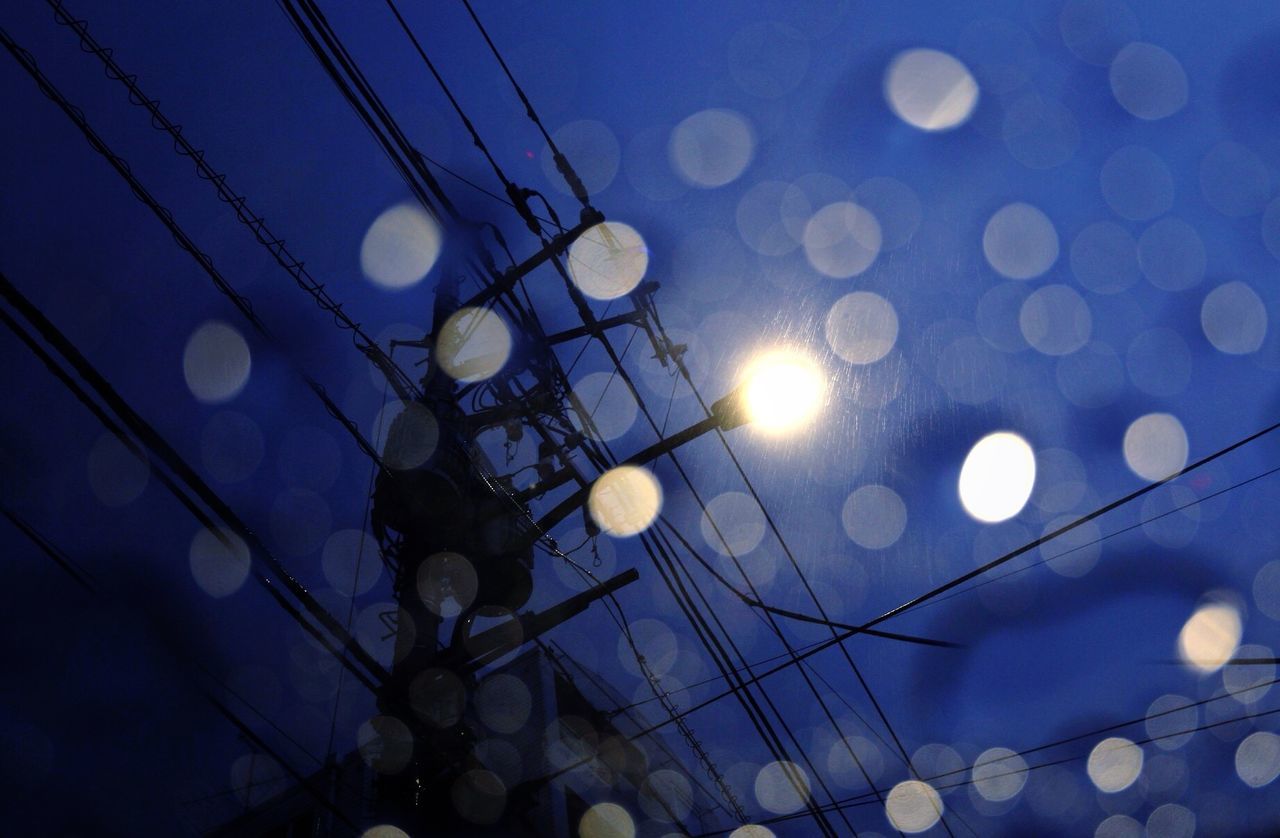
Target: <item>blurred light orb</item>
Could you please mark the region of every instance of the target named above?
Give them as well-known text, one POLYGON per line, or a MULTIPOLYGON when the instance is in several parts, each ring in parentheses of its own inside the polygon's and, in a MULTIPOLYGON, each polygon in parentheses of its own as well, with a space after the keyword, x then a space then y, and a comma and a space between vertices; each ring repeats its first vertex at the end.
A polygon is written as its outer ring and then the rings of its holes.
POLYGON ((1216 349, 1223 353, 1236 355, 1256 352, 1262 345, 1266 335, 1268 323, 1266 307, 1257 293, 1246 282, 1232 281, 1217 287, 1206 296, 1201 307, 1200 320, 1205 336, 1216 349))
POLYGON ((766 525, 762 511, 750 496, 744 493, 731 491, 718 495, 709 502, 700 519, 700 528, 704 539, 718 554, 737 556, 750 552, 759 545, 765 533, 766 525))
POLYGON ((784 200, 793 186, 783 181, 765 180, 750 188, 739 201, 735 215, 738 230, 743 241, 755 252, 768 256, 782 256, 794 250, 798 243, 789 231, 787 221, 783 215, 784 200))
POLYGON ((1138 221, 1152 219, 1168 211, 1173 203, 1175 191, 1172 174, 1162 158, 1147 148, 1131 145, 1119 149, 1111 154, 1104 163, 1100 173, 1100 184, 1104 199, 1115 213, 1125 219, 1138 221))
POLYGON ((885 799, 886 814, 894 828, 904 833, 917 833, 929 830, 940 820, 943 812, 943 803, 937 792, 927 783, 915 779, 896 784, 885 799))
POLYGON ((972 780, 975 789, 980 796, 989 802, 1004 802, 1017 796, 1026 784, 1028 765, 1022 756, 1008 748, 996 747, 984 751, 977 759, 972 770, 972 780))
POLYGON ((1145 838, 1146 832, 1144 825, 1140 822, 1127 815, 1117 814, 1108 817, 1097 825, 1093 838, 1145 838))
POLYGON ((775 761, 767 764, 760 769, 755 778, 754 791, 757 800, 764 809, 776 814, 789 814, 803 808, 810 794, 810 782, 807 774, 800 766, 788 761, 775 761))
POLYGON ((985 523, 997 523, 1014 517, 1022 510, 1031 496, 1036 476, 1036 464, 1034 450, 1022 437, 1010 432, 1000 431, 985 436, 975 444, 967 456, 962 467, 958 484, 959 497, 966 512, 976 520, 985 523))
POLYGON ((1140 279, 1137 243, 1126 229, 1115 223, 1104 221, 1091 224, 1085 227, 1072 242, 1069 253, 1070 264, 1073 273, 1082 286, 1098 294, 1116 294, 1128 289, 1140 279))
POLYGON ((884 95, 892 111, 909 125, 924 131, 933 132, 954 129, 968 120, 978 102, 979 89, 976 81, 965 65, 949 54, 931 49, 912 49, 897 54, 889 65, 884 82, 884 95))
POLYGON ((507 798, 507 789, 501 778, 493 772, 485 769, 472 769, 462 774, 453 784, 450 790, 450 796, 455 810, 461 818, 469 822, 485 825, 496 823, 505 810, 507 798))
POLYGON ((802 242, 807 260, 814 269, 828 277, 843 279, 863 273, 877 259, 882 243, 882 232, 878 221, 870 211, 850 201, 840 201, 825 206, 812 215, 804 227, 802 242))
POLYGON ((490 675, 482 681, 476 691, 474 701, 477 714, 487 728, 501 734, 514 734, 526 725, 532 712, 532 693, 521 679, 508 673, 499 672, 490 675))
POLYGON ((642 236, 631 226, 618 222, 606 221, 591 227, 575 240, 569 249, 568 264, 571 277, 579 289, 588 297, 603 300, 611 300, 628 294, 641 282, 648 268, 649 250, 642 236))
POLYGON ((1280 737, 1269 731, 1257 731, 1244 738, 1237 747, 1234 760, 1236 773, 1242 782, 1252 788, 1261 788, 1273 782, 1280 774, 1280 737))
POLYGON ((1196 814, 1189 809, 1176 803, 1166 803, 1154 809, 1148 816, 1146 823, 1146 835, 1150 838, 1191 838, 1195 834, 1196 814))
POLYGON ((1280 198, 1275 198, 1268 204, 1262 216, 1261 233, 1263 243, 1272 256, 1280 260, 1280 198))
POLYGON ((436 221, 424 210, 416 204, 402 203, 387 209, 376 218, 362 240, 360 251, 360 263, 362 271, 369 280, 380 287, 390 290, 403 290, 416 284, 424 278, 439 258, 442 244, 442 232, 436 221))
POLYGON ((377 715, 362 724, 357 731, 358 750, 365 763, 379 774, 397 774, 409 764, 413 754, 414 740, 409 727, 401 720, 392 716, 377 715))
MULTIPOLYGON (((621 160, 621 149, 618 141, 612 130, 605 124, 596 120, 584 119, 567 123, 552 133, 552 139, 559 150, 571 163, 588 193, 595 195, 609 186, 616 176, 621 160)), ((566 195, 573 195, 572 190, 556 167, 554 155, 549 145, 544 145, 540 158, 541 168, 548 182, 559 192, 566 195)))
POLYGON ((621 437, 633 426, 638 413, 638 405, 629 388, 614 374, 596 371, 581 378, 573 387, 573 409, 568 415, 574 426, 594 439, 608 441, 621 437))
POLYGON ((625 670, 638 677, 647 679, 646 671, 657 677, 666 676, 675 665, 679 657, 679 642, 675 634, 662 620, 651 618, 641 618, 628 623, 627 634, 620 634, 617 639, 617 653, 619 661, 625 670), (645 659, 643 668, 637 658, 637 653, 645 659))
POLYGON ((796 428, 813 417, 821 408, 826 392, 826 383, 823 375, 816 363, 799 353, 782 350, 764 354, 748 366, 742 378, 744 382, 742 396, 752 426, 766 433, 773 434, 796 428))
POLYGON ((900 496, 890 488, 879 485, 864 485, 850 494, 843 505, 841 516, 843 526, 850 539, 863 548, 875 550, 887 548, 898 541, 905 529, 907 522, 907 509, 900 496))
POLYGON ((1185 431, 1178 418, 1166 413, 1150 413, 1139 418, 1129 425, 1124 435, 1123 446, 1124 457, 1130 469, 1138 476, 1150 481, 1161 480, 1181 470, 1186 464, 1189 446, 1185 431))
POLYGON ((361 833, 360 838, 411 838, 408 834, 397 827, 390 825, 378 825, 368 829, 361 833))
POLYGON ((1168 751, 1178 750, 1194 736, 1193 730, 1199 723, 1199 708, 1188 698, 1175 694, 1165 694, 1156 699, 1149 705, 1145 722, 1145 730, 1157 748, 1168 751))
POLYGON ((774 838, 775 834, 765 826, 753 824, 746 824, 735 829, 729 834, 728 838, 774 838))
POLYGON ((1256 660, 1261 662, 1249 664, 1225 667, 1222 672, 1223 687, 1235 699, 1246 706, 1253 705, 1265 697, 1276 678, 1276 663, 1261 661, 1273 661, 1277 658, 1271 648, 1258 644, 1246 644, 1238 647, 1233 654, 1235 658, 1256 660))
POLYGON ((1013 279, 1026 280, 1041 275, 1051 267, 1059 256, 1059 238, 1051 221, 1041 210, 1029 204, 1018 202, 1005 205, 991 217, 984 230, 982 246, 985 257, 993 269, 1003 276, 1013 279))
POLYGON ((668 149, 670 159, 676 172, 692 185, 702 188, 714 188, 728 184, 738 178, 751 162, 755 151, 755 137, 751 126, 741 114, 728 109, 708 109, 693 114, 676 125, 671 134, 668 149))
POLYGON ((960 786, 954 785, 967 770, 966 761, 955 749, 947 745, 934 742, 920 746, 910 756, 911 765, 917 775, 930 777, 934 780, 947 780, 943 784, 951 787, 938 789, 939 794, 945 797, 960 786))
POLYGON ((640 808, 653 820, 665 823, 676 823, 682 821, 689 816, 695 799, 693 787, 686 775, 681 771, 669 769, 660 769, 649 774, 641 786, 639 800, 640 808))
POLYGON ((624 807, 614 803, 605 802, 592 805, 584 814, 578 824, 578 838, 634 838, 636 831, 634 820, 624 807))
POLYGON ((439 437, 439 426, 431 410, 421 403, 396 400, 389 403, 381 409, 374 423, 373 443, 380 451, 384 463, 391 468, 399 470, 411 470, 423 465, 435 451, 439 437))
POLYGON ((454 552, 439 552, 430 556, 418 567, 416 582, 417 592, 425 607, 432 613, 444 619, 455 618, 472 606, 479 591, 479 577, 472 563, 462 554, 454 552))
POLYGON ((221 527, 216 533, 206 528, 201 528, 193 538, 189 551, 189 565, 194 580, 205 593, 217 600, 232 595, 241 588, 249 575, 251 563, 250 550, 243 540, 233 532, 221 527))
POLYGON ((865 291, 858 291, 843 296, 833 304, 825 320, 825 335, 827 343, 840 358, 851 363, 863 365, 878 362, 893 349, 899 333, 899 321, 893 305, 880 295, 865 291))
POLYGON ((1196 610, 1184 625, 1179 634, 1177 644, 1180 659, 1190 667, 1203 675, 1210 674, 1222 668, 1235 653, 1241 639, 1242 627, 1240 614, 1235 608, 1225 602, 1214 602, 1202 606, 1196 610))
POLYGON ((1092 334, 1092 317, 1088 304, 1078 292, 1066 285, 1055 284, 1041 287, 1027 297, 1019 311, 1019 325, 1026 342, 1043 354, 1057 356, 1072 354, 1086 345, 1092 334))
POLYGON ((791 182, 783 192, 779 208, 782 222, 789 236, 798 244, 803 244, 805 227, 817 208, 838 202, 851 200, 854 190, 842 179, 824 172, 810 172, 791 182))
POLYGON ((1252 586, 1252 592, 1255 603, 1261 613, 1273 620, 1280 621, 1280 560, 1273 560, 1263 565, 1257 572, 1254 578, 1252 586))
POLYGON ((1149 43, 1135 42, 1127 45, 1118 52, 1110 65, 1109 76, 1111 89, 1118 103, 1133 116, 1150 121, 1166 118, 1181 110, 1188 101, 1188 83, 1186 74, 1177 58, 1162 48, 1149 43))
MULTIPOLYGON (((1095 522, 1089 520, 1039 547, 1050 570, 1062 576, 1073 578, 1083 577, 1089 573, 1100 558, 1102 533, 1095 522)), ((1078 516, 1066 515, 1052 519, 1045 527, 1042 535, 1046 536, 1076 521, 1078 516)))
POLYGON ((198 327, 187 340, 183 355, 183 370, 186 383, 193 396, 202 403, 215 404, 229 401, 241 392, 248 380, 251 369, 251 354, 247 342, 235 328, 221 321, 211 320, 198 327))
POLYGON ((1138 241, 1138 254, 1139 266, 1143 274, 1152 285, 1166 291, 1181 291, 1196 285, 1204 276, 1207 264, 1207 253, 1202 240, 1193 226, 1178 218, 1170 216, 1155 222, 1142 233, 1138 241))
POLYGON ((867 739, 857 736, 848 736, 834 741, 828 750, 826 766, 836 784, 846 789, 852 790, 865 787, 868 776, 873 783, 884 772, 884 758, 876 744, 867 739))
POLYGON ((651 472, 640 466, 623 465, 607 471, 593 483, 588 495, 588 510, 595 523, 608 534, 615 537, 628 537, 636 535, 648 528, 660 512, 663 496, 661 485, 651 472))
POLYGON ((1086 767, 1089 778, 1101 792, 1112 794, 1122 791, 1134 783, 1140 774, 1145 759, 1142 749, 1129 740, 1122 737, 1110 737, 1099 742, 1090 752, 1086 767))
POLYGON ((489 309, 476 307, 464 307, 455 312, 447 319, 436 340, 436 359, 442 369, 453 378, 462 383, 472 383, 490 378, 502 369, 510 355, 513 341, 509 328, 501 316, 489 309))

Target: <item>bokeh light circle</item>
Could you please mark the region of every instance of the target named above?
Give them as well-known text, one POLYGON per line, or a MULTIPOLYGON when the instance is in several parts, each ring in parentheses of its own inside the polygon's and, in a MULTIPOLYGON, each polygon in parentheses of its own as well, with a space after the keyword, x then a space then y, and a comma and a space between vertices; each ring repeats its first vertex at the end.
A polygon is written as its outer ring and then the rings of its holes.
POLYGON ((898 54, 889 65, 884 82, 884 95, 894 113, 911 126, 929 132, 950 130, 962 124, 969 118, 978 102, 979 89, 976 81, 965 65, 949 54, 931 49, 911 49, 898 54))
POLYGON ((915 779, 896 784, 885 799, 885 806, 887 817, 895 829, 905 833, 918 833, 926 831, 933 827, 941 818, 943 810, 943 803, 937 792, 927 783, 915 779))
POLYGON ((403 290, 421 282, 438 260, 442 244, 442 235, 439 225, 428 213, 416 204, 403 203, 387 209, 376 218, 364 236, 360 249, 360 265, 365 276, 377 286, 390 290, 403 290))
POLYGON ((616 299, 630 293, 642 280, 648 268, 649 250, 642 236, 631 226, 620 222, 606 221, 587 229, 570 246, 568 260, 570 274, 576 286, 588 297, 604 300, 616 299))
POLYGON ((841 515, 842 524, 849 538, 861 547, 874 550, 886 548, 897 542, 906 528, 907 520, 907 509, 900 496, 890 488, 874 484, 860 487, 850 494, 843 505, 841 515))
POLYGON ((1187 438, 1181 422, 1175 417, 1166 413, 1153 413, 1142 416, 1130 424, 1125 433, 1123 443, 1123 451, 1126 462, 1132 471, 1140 477, 1150 481, 1161 480, 1182 469, 1186 464, 1189 448, 1187 438))
POLYGON ((975 519, 984 523, 997 523, 1014 517, 1023 509, 1030 497, 1035 483, 1036 464, 1034 451, 1024 439, 1013 433, 1003 431, 990 434, 977 442, 969 452, 962 467, 958 484, 959 497, 966 512, 975 519))
POLYGON ((1001 208, 989 220, 984 231, 982 245, 988 263, 1000 274, 1011 279, 1025 280, 1041 275, 1051 267, 1059 256, 1059 238, 1051 221, 1040 209, 1025 203, 1012 203, 1001 208))
POLYGON ((1110 794, 1121 792, 1135 782, 1142 769, 1144 758, 1142 749, 1129 740, 1122 737, 1110 737, 1099 742, 1091 751, 1088 757, 1086 768, 1089 777, 1099 791, 1110 794))
POLYGON ((1119 104, 1132 115, 1144 120, 1159 120, 1178 112, 1186 105, 1188 97, 1188 80, 1180 62, 1166 50, 1150 43, 1134 42, 1122 48, 1112 61, 1109 71, 1109 79, 1112 92, 1119 104))
POLYGON ((826 342, 838 356, 851 363, 863 365, 879 361, 892 350, 898 337, 899 321, 893 305, 881 295, 865 291, 857 291, 842 297, 833 304, 824 322, 826 342))
POLYGON ((1222 668, 1235 653, 1241 639, 1242 627, 1240 613, 1231 605, 1224 602, 1212 602, 1199 607, 1186 622, 1178 635, 1177 646, 1180 659, 1194 670, 1202 674, 1209 674, 1222 668))
POLYGON ((1268 322, 1266 307, 1256 291, 1246 283, 1239 281, 1232 281, 1219 286, 1206 295, 1201 307, 1200 320, 1204 334, 1214 348, 1223 353, 1235 355, 1252 353, 1261 348, 1267 332, 1268 322))
POLYGON ((653 474, 643 467, 624 465, 605 472, 593 483, 588 495, 588 509, 594 522, 604 531, 613 537, 627 537, 636 535, 648 528, 660 512, 663 496, 661 485, 653 474))
POLYGON ((208 404, 217 404, 229 401, 239 394, 249 379, 252 364, 249 346, 237 329, 221 321, 211 320, 198 327, 187 340, 183 355, 183 372, 188 389, 198 401, 208 404))
POLYGON ((847 200, 826 205, 815 213, 805 225, 802 241, 806 257, 813 268, 828 277, 844 279, 861 274, 869 268, 879 254, 882 242, 882 234, 878 220, 866 209, 847 200))
POLYGON ((512 344, 511 332, 502 317, 490 309, 475 307, 465 307, 453 313, 441 328, 436 340, 436 359, 442 369, 453 378, 465 384, 490 378, 502 369, 511 354, 512 344))
POLYGON ((669 155, 675 171, 692 185, 702 188, 715 188, 736 180, 750 164, 755 152, 755 137, 751 126, 741 114, 728 109, 708 109, 693 114, 676 125, 671 134, 669 145, 669 155))

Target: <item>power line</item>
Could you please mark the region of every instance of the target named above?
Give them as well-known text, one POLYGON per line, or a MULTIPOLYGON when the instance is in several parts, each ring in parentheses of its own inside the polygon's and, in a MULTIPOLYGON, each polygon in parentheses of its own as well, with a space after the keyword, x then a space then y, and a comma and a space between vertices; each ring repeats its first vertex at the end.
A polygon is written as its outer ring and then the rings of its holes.
POLYGON ((211 489, 149 423, 136 412, 55 326, 18 291, 5 275, 0 272, 0 296, 25 318, 110 408, 120 421, 114 420, 36 339, 7 312, 0 308, 0 322, 10 329, 68 390, 92 412, 99 421, 139 458, 163 463, 178 479, 159 469, 157 477, 191 514, 229 549, 233 547, 220 528, 188 492, 193 494, 245 544, 255 564, 265 564, 305 610, 339 642, 338 648, 290 602, 261 569, 252 566, 251 574, 276 602, 371 689, 375 689, 371 677, 356 667, 356 660, 377 678, 385 677, 385 672, 288 572, 233 510, 211 489))
POLYGON ((285 241, 268 228, 265 219, 247 207, 247 199, 233 190, 227 182, 226 175, 217 171, 207 160, 205 151, 196 148, 184 133, 182 126, 172 122, 159 108, 159 100, 148 97, 139 87, 136 75, 127 74, 114 59, 114 51, 99 44, 88 31, 87 21, 73 17, 59 0, 46 0, 55 13, 55 20, 77 35, 82 51, 93 55, 103 63, 106 77, 120 82, 127 90, 130 103, 145 109, 150 115, 152 127, 170 136, 176 153, 193 161, 198 175, 213 187, 220 200, 232 207, 238 220, 252 232, 255 238, 300 288, 311 296, 322 310, 331 316, 338 327, 351 332, 354 344, 384 375, 403 399, 417 395, 415 384, 381 349, 377 344, 328 292, 325 285, 315 279, 300 260, 287 249, 285 241))

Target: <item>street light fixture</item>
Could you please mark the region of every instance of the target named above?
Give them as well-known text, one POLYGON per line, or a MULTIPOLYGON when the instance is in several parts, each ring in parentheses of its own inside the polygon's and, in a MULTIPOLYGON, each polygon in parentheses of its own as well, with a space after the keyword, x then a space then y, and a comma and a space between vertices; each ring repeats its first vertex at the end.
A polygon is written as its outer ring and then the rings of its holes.
MULTIPOLYGON (((749 424, 767 433, 775 434, 795 428, 814 416, 821 406, 826 388, 818 365, 797 351, 777 350, 762 355, 748 365, 740 383, 730 393, 713 403, 706 418, 643 449, 619 464, 618 468, 645 465, 713 430, 727 431, 749 424)), ((537 531, 546 532, 588 501, 591 487, 586 485, 567 497, 538 521, 537 531)), ((526 491, 523 495, 543 494, 571 480, 576 473, 571 466, 526 491)))

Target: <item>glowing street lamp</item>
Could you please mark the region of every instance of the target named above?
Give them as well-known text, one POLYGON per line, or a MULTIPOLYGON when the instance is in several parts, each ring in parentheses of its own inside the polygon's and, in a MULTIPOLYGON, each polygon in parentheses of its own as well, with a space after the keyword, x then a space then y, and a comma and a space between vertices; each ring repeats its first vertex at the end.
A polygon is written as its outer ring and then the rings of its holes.
MULTIPOLYGON (((708 417, 643 449, 625 460, 614 470, 633 469, 648 463, 713 430, 728 431, 747 424, 769 434, 778 434, 797 428, 813 417, 822 405, 826 384, 818 366, 808 358, 796 352, 781 350, 764 354, 747 366, 739 386, 713 404, 708 417)), ((546 532, 587 501, 592 487, 584 487, 565 499, 538 521, 538 531, 546 532)), ((570 467, 526 491, 525 495, 542 494, 569 481, 574 473, 570 467)))

